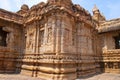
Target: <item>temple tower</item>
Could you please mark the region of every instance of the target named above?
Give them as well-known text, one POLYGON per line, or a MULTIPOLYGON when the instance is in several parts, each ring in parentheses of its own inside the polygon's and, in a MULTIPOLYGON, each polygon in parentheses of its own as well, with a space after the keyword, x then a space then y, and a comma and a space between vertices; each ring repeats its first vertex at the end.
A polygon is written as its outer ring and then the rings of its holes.
POLYGON ((93 11, 93 18, 94 20, 99 22, 104 21, 106 20, 103 14, 102 15, 99 9, 98 9, 96 5, 95 5, 92 11, 93 11))
POLYGON ((66 5, 72 4, 72 1, 70 0, 48 0, 46 1, 50 4, 59 4, 57 3, 62 4, 68 4, 66 5))
POLYGON ((92 43, 93 45, 92 38, 92 32, 93 28, 91 24, 89 24, 92 20, 91 15, 84 9, 79 5, 74 5, 71 0, 48 0, 46 4, 45 3, 41 3, 30 8, 27 15, 26 24, 26 50, 23 61, 22 69, 22 73, 24 74, 28 74, 32 76, 36 76, 47 80, 51 79, 54 80, 74 80, 79 77, 82 76, 95 73, 95 64, 93 56, 94 56, 94 53, 92 43), (28 62, 28 63, 25 62, 29 61, 28 62))
POLYGON ((49 0, 46 2, 50 5, 55 5, 64 7, 69 8, 73 7, 71 6, 72 4, 72 0, 49 0))

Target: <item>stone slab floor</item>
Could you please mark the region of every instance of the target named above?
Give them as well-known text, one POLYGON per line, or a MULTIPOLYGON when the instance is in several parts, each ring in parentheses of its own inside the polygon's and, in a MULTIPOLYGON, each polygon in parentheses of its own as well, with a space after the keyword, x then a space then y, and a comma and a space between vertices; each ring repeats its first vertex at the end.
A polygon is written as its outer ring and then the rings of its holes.
POLYGON ((120 80, 120 74, 116 74, 106 73, 101 73, 103 74, 98 74, 86 77, 78 79, 76 80, 120 80))
POLYGON ((0 74, 0 80, 43 80, 39 78, 31 77, 27 76, 18 74, 0 74))
MULTIPOLYGON (((78 79, 75 80, 120 80, 120 74, 113 74, 105 73, 101 73, 103 74, 99 74, 91 76, 78 79)), ((15 74, 0 74, 0 80, 43 80, 39 78, 35 78, 27 76, 15 74)))

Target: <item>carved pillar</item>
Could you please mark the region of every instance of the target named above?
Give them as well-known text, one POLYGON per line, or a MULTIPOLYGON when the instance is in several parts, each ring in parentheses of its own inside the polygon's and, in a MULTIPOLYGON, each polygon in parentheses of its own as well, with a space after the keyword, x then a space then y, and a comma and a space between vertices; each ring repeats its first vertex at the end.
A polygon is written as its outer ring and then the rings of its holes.
POLYGON ((56 53, 60 53, 61 49, 61 18, 57 17, 56 28, 57 28, 56 31, 57 32, 56 35, 56 53))
POLYGON ((56 46, 56 28, 57 30, 56 25, 56 19, 57 18, 53 17, 54 22, 53 20, 52 25, 53 26, 52 29, 52 38, 53 48, 53 52, 55 52, 56 46))
POLYGON ((104 34, 104 44, 103 51, 106 52, 107 48, 107 34, 104 34))
POLYGON ((61 53, 64 53, 64 41, 65 37, 64 39, 65 35, 65 30, 63 22, 63 18, 61 21, 61 53))
POLYGON ((43 45, 46 45, 47 41, 47 23, 45 23, 45 27, 44 38, 43 45))
POLYGON ((40 32, 40 28, 38 20, 36 23, 36 54, 40 53, 39 52, 39 40, 40 34, 39 36, 40 32))

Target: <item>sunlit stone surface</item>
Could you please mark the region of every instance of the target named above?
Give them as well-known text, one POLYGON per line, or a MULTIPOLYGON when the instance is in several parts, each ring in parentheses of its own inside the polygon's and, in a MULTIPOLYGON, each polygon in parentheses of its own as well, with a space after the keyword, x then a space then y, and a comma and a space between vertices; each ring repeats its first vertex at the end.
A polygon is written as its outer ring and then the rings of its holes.
MULTIPOLYGON (((74 80, 78 78, 85 77, 91 75, 101 73, 99 72, 115 73, 119 74, 120 72, 120 30, 119 32, 120 26, 120 18, 107 21, 104 16, 100 12, 96 5, 93 9, 93 16, 86 10, 79 5, 73 4, 71 0, 49 0, 45 3, 41 2, 35 5, 30 8, 24 4, 19 11, 15 13, 1 9, 0 10, 0 73, 16 73, 21 75, 15 76, 19 78, 22 75, 26 75, 32 77, 35 79, 39 78, 49 80, 74 80)), ((9 74, 5 77, 9 77, 9 74)), ((10 76, 14 76, 14 75, 10 75, 10 76)), ((96 77, 97 79, 97 74, 96 77)), ((21 80, 23 79, 18 79, 21 80)))

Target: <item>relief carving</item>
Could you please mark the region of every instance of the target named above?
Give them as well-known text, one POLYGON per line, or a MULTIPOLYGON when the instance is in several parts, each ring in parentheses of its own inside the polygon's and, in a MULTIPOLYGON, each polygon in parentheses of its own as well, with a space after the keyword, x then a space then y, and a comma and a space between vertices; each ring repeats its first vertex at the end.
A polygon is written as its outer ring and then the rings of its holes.
POLYGON ((34 44, 34 40, 35 34, 34 30, 30 32, 29 33, 27 36, 27 41, 26 48, 29 49, 33 49, 34 44))
POLYGON ((69 29, 65 29, 64 35, 65 39, 64 41, 67 46, 68 43, 70 38, 69 35, 70 32, 69 29))
MULTIPOLYGON (((112 51, 108 52, 108 46, 104 44, 98 42, 100 41, 102 42, 102 40, 98 40, 96 39, 99 34, 95 28, 97 26, 95 21, 91 19, 92 17, 86 10, 79 5, 75 5, 71 4, 71 0, 65 0, 67 1, 59 0, 48 0, 48 3, 41 3, 34 6, 29 9, 25 16, 17 15, 19 14, 15 14, 9 13, 13 15, 9 17, 8 15, 8 19, 12 19, 14 21, 10 21, 8 22, 13 24, 9 27, 5 27, 1 28, 2 30, 7 32, 6 38, 5 39, 7 46, 11 48, 14 47, 18 46, 17 48, 21 49, 24 48, 32 53, 24 53, 24 57, 22 54, 22 60, 18 62, 16 61, 18 64, 23 62, 23 67, 19 67, 19 68, 24 71, 21 72, 25 72, 29 71, 31 75, 37 76, 35 75, 42 77, 45 75, 45 77, 53 78, 53 80, 64 80, 65 79, 70 80, 74 80, 78 77, 84 76, 89 74, 90 73, 97 73, 96 68, 97 68, 101 69, 95 64, 103 63, 105 68, 113 69, 112 68, 118 69, 118 64, 120 68, 120 62, 119 64, 115 63, 114 64, 112 63, 104 62, 105 60, 110 62, 113 61, 120 61, 120 59, 118 53, 120 53, 120 51, 112 51), (26 36, 26 46, 21 45, 21 44, 24 39, 19 38, 20 36, 25 38, 26 36), (17 22, 18 24, 17 28, 14 29, 14 24, 16 24, 17 22), (26 21, 21 24, 19 20, 26 21), (91 37, 93 34, 96 38, 93 37, 93 40, 91 37), (102 54, 102 50, 106 53, 103 55, 102 54), (97 57, 102 58, 104 58, 100 60, 96 60, 99 58, 97 57), (94 29, 96 32, 90 31, 90 30, 94 29), (55 5, 51 5, 52 1, 55 5), (21 35, 25 30, 25 34, 21 35), (54 78, 57 74, 57 78, 55 79, 54 78), (44 74, 41 73, 45 70, 44 74), (101 44, 105 45, 101 47, 101 44), (49 72, 53 70, 53 73, 49 72), (54 47, 54 50, 51 49, 54 47), (13 16, 16 18, 11 17, 13 16), (98 56, 102 56, 101 55, 103 56, 101 57, 98 56), (20 29, 18 30, 15 29, 20 29), (17 44, 19 43, 20 45, 17 44), (100 53, 99 55, 97 54, 100 53), (37 69, 42 69, 40 70, 37 69), (74 75, 75 77, 72 76, 74 75), (67 78, 70 77, 69 79, 67 78)), ((110 23, 106 23, 108 24, 103 23, 103 25, 100 25, 101 27, 107 25, 107 26, 112 24, 110 23)), ((0 35, 0 45, 1 45, 3 37, 3 36, 0 35)), ((1 16, 5 16, 7 15, 3 15, 1 16)), ((120 20, 119 18, 118 23, 120 20)), ((107 21, 110 22, 112 21, 107 21)), ((116 25, 116 20, 115 23, 116 25)))
POLYGON ((44 41, 44 29, 42 30, 40 30, 40 44, 38 45, 43 45, 44 41))
POLYGON ((14 44, 14 39, 15 41, 14 34, 13 32, 9 33, 8 32, 6 39, 6 43, 8 47, 12 47, 13 45, 11 44, 14 44))
POLYGON ((52 42, 52 28, 50 28, 52 27, 48 28, 48 36, 47 39, 48 37, 47 41, 48 43, 52 42))

